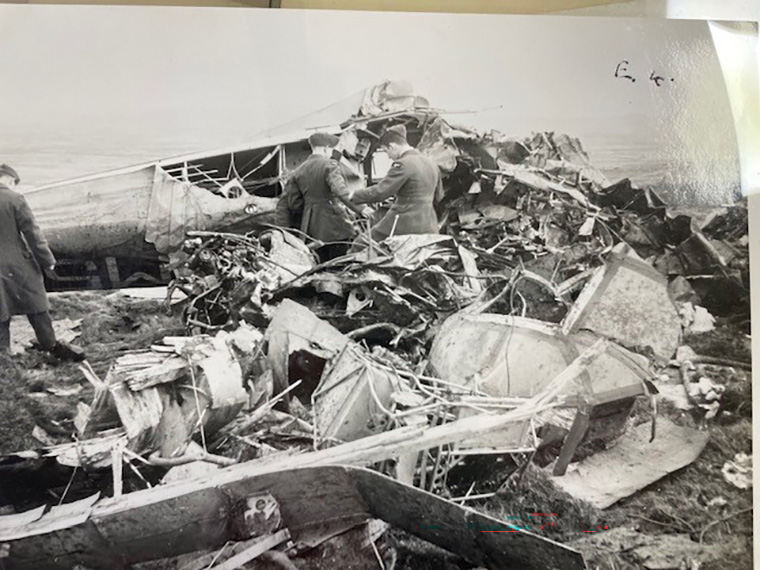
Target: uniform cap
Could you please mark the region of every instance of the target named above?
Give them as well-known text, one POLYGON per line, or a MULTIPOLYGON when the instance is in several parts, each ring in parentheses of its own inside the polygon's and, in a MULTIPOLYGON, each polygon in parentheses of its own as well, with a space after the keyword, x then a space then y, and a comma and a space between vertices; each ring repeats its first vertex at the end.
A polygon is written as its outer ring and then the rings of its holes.
POLYGON ((338 144, 339 140, 337 136, 327 133, 313 133, 309 138, 309 142, 311 146, 316 147, 322 146, 323 147, 329 147, 333 148, 338 144))
POLYGON ((14 178, 16 183, 20 182, 20 178, 17 172, 11 167, 6 164, 2 164, 0 167, 0 175, 6 175, 10 176, 14 178))
POLYGON ((404 125, 396 125, 386 129, 379 139, 379 145, 382 146, 392 142, 399 143, 407 143, 407 132, 404 125))

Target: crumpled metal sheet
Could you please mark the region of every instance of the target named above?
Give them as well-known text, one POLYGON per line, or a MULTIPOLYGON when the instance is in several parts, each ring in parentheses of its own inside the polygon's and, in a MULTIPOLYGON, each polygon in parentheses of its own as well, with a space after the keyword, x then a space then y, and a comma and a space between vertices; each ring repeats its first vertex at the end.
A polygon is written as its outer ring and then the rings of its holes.
POLYGON ((667 280, 650 265, 642 260, 626 244, 620 244, 614 248, 605 268, 600 268, 581 293, 563 324, 563 330, 568 333, 586 329, 615 340, 625 346, 640 349, 651 348, 656 356, 664 361, 670 359, 678 347, 681 335, 681 318, 668 293, 667 280))
POLYGON ((572 466, 564 476, 553 478, 553 482, 561 489, 576 498, 584 500, 598 508, 604 509, 669 474, 695 461, 707 443, 709 436, 707 432, 676 425, 664 418, 659 418, 657 438, 650 442, 650 428, 645 423, 634 427, 613 447, 589 457, 572 466))
POLYGON ((412 85, 405 81, 393 81, 387 80, 367 90, 360 108, 360 116, 374 116, 389 112, 395 112, 413 109, 419 107, 426 107, 430 105, 426 98, 415 95, 412 85))
POLYGON ((188 231, 212 229, 222 231, 227 227, 252 219, 259 215, 273 212, 278 199, 260 197, 248 194, 239 198, 225 198, 193 185, 173 178, 160 167, 155 167, 145 230, 145 240, 155 245, 158 252, 165 253, 177 250, 182 244, 188 231))
MULTIPOLYGON (((431 366, 441 379, 461 385, 474 382, 483 392, 495 397, 520 397, 527 398, 535 396, 575 358, 594 342, 595 334, 581 333, 565 336, 559 327, 539 320, 493 314, 475 314, 464 311, 451 316, 443 323, 432 345, 429 356, 431 366)), ((628 396, 643 392, 641 381, 647 377, 648 360, 612 344, 588 369, 581 377, 582 382, 571 387, 570 392, 600 397, 606 394, 629 391, 628 396)))

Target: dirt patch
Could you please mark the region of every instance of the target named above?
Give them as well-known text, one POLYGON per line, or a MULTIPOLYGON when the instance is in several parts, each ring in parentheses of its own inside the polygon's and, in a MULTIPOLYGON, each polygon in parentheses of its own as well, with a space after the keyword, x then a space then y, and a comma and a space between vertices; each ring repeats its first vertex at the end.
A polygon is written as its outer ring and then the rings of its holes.
MULTIPOLYGON (((79 401, 90 403, 93 391, 76 364, 59 362, 49 354, 31 349, 15 357, 0 356, 0 432, 4 434, 0 442, 0 454, 40 447, 40 443, 30 435, 37 424, 56 442, 70 441, 75 430, 73 422, 79 401)), ((65 318, 82 319, 80 336, 76 343, 85 348, 88 361, 98 375, 104 377, 112 361, 125 351, 146 348, 168 335, 183 334, 182 323, 177 316, 167 314, 161 301, 135 300, 125 296, 95 292, 75 292, 50 295, 51 315, 54 320, 65 318)))
MULTIPOLYGON (((742 418, 729 425, 709 424, 710 440, 698 459, 681 470, 671 474, 629 498, 623 500, 604 511, 614 526, 627 526, 646 534, 679 533, 688 534, 694 542, 703 541, 705 545, 719 544, 730 539, 737 539, 744 547, 735 548, 719 561, 705 561, 700 570, 714 570, 727 567, 741 569, 752 569, 752 511, 752 490, 738 489, 723 479, 721 467, 737 453, 751 453, 752 424, 750 419, 742 418)), ((600 569, 617 567, 627 568, 618 557, 610 556, 608 562, 599 566, 600 569)), ((673 414, 678 412, 681 424, 697 423, 688 415, 674 409, 673 414)))
POLYGON ((31 436, 35 423, 34 416, 26 406, 18 404, 27 400, 28 393, 26 387, 26 383, 23 372, 8 355, 0 354, 0 426, 3 436, 0 440, 0 454, 34 447, 34 441, 31 436))
POLYGON ((388 533, 388 543, 395 548, 397 556, 397 562, 396 569, 401 570, 468 570, 476 567, 458 557, 438 547, 396 528, 391 528, 388 533))
POLYGON ((683 343, 691 347, 697 354, 749 363, 751 363, 751 351, 752 345, 750 337, 733 327, 725 325, 720 325, 711 331, 690 335, 685 338, 683 343))

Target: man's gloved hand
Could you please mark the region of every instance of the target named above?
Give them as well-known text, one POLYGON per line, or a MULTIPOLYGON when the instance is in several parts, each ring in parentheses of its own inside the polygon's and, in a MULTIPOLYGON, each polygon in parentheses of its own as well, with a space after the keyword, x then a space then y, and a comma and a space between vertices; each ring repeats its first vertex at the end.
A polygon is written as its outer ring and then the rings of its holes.
POLYGON ((369 206, 365 206, 361 211, 360 213, 363 218, 367 219, 371 219, 374 214, 374 210, 370 207, 369 206))

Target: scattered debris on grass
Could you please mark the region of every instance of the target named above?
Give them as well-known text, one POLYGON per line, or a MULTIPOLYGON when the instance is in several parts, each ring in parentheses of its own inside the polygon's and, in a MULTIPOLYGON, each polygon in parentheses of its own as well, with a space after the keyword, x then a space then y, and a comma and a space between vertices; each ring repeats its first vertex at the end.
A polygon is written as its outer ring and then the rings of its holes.
POLYGON ((231 568, 246 563, 286 568, 337 567, 424 567, 420 551, 442 567, 594 568, 710 568, 728 559, 738 568, 748 560, 752 525, 738 525, 751 511, 751 399, 746 202, 720 209, 701 225, 686 214, 674 214, 652 188, 638 189, 628 179, 612 184, 590 163, 579 141, 563 134, 540 133, 524 141, 449 125, 431 108, 384 108, 382 96, 342 126, 343 151, 355 162, 385 128, 404 122, 420 150, 434 158, 446 174, 440 235, 398 235, 322 264, 297 232, 264 225, 247 234, 188 231, 170 288, 143 298, 121 294, 69 293, 52 296, 52 314, 63 329, 77 331, 90 359, 81 365, 58 364, 31 349, 0 361, 4 438, 0 463, 0 536, 4 568, 44 568, 43 556, 88 568, 110 568, 129 562, 149 568, 231 568), (75 548, 42 540, 51 531, 81 537, 75 548))

